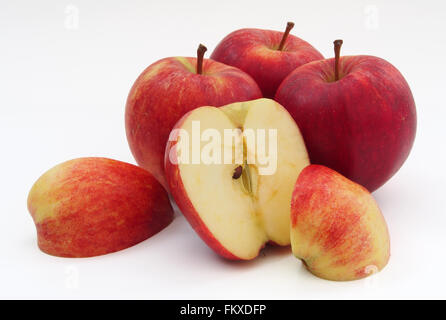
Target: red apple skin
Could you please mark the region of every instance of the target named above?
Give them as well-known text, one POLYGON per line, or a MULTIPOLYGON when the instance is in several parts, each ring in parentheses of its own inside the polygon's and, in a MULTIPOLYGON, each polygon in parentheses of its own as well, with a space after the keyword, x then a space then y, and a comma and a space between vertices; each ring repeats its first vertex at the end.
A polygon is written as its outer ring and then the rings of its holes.
POLYGON ((315 48, 305 41, 293 35, 288 35, 284 47, 282 51, 277 50, 283 36, 283 32, 269 30, 255 29, 242 29, 233 32, 224 38, 218 45, 212 53, 211 58, 217 61, 239 68, 252 76, 259 86, 262 91, 264 97, 273 98, 277 89, 281 83, 294 69, 312 61, 319 60, 324 58, 315 48))
POLYGON ((173 211, 169 201, 167 193, 158 181, 148 172, 136 166, 119 161, 103 158, 79 158, 62 163, 51 169, 41 176, 33 186, 28 197, 28 209, 35 222, 38 236, 38 246, 42 251, 51 255, 63 257, 88 257, 106 254, 130 247, 154 235, 169 225, 173 218, 173 211))
POLYGON ((261 98, 261 92, 254 80, 248 75, 238 69, 204 58, 203 67, 203 74, 196 74, 196 58, 173 57, 163 59, 149 66, 138 78, 131 89, 127 100, 125 116, 127 139, 131 150, 138 164, 153 174, 156 179, 167 189, 167 184, 164 173, 164 153, 169 134, 176 122, 187 112, 201 106, 213 106, 218 107, 231 103, 261 98))
MULTIPOLYGON (((172 163, 169 158, 169 154, 176 154, 176 149, 177 135, 172 136, 171 141, 168 141, 165 151, 165 166, 166 178, 169 185, 170 191, 179 209, 195 231, 206 244, 219 255, 224 258, 231 260, 241 260, 241 258, 236 256, 226 249, 213 235, 201 219, 198 213, 189 199, 181 178, 178 164, 172 163)), ((181 127, 190 112, 188 112, 180 119, 174 127, 174 129, 181 127)))
POLYGON ((291 233, 293 253, 301 259, 308 270, 319 277, 330 280, 341 281, 355 280, 371 275, 369 267, 373 266, 377 271, 382 269, 387 265, 390 255, 390 239, 386 223, 380 209, 371 195, 365 188, 355 183, 329 168, 318 165, 309 165, 302 171, 297 179, 291 202, 291 233))
POLYGON ((302 132, 309 154, 311 163, 325 165, 337 171, 348 178, 364 186, 371 192, 379 188, 398 171, 408 156, 414 141, 417 123, 415 104, 410 88, 400 72, 387 61, 373 56, 345 56, 340 58, 340 81, 334 81, 334 59, 330 59, 313 62, 298 68, 289 75, 280 86, 274 98, 289 111, 302 132))

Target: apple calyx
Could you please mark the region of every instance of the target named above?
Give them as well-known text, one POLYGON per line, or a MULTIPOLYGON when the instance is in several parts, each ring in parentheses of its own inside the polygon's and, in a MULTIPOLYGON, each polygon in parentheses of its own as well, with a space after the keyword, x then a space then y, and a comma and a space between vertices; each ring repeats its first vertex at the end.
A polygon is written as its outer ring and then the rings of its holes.
POLYGON ((199 46, 197 50, 197 60, 196 73, 198 74, 202 74, 203 70, 203 61, 204 55, 207 50, 207 49, 203 44, 199 44, 199 46))
POLYGON ((339 79, 339 67, 340 53, 341 47, 343 43, 343 40, 339 39, 338 39, 333 42, 334 46, 335 58, 335 81, 338 81, 339 79))
POLYGON ((278 49, 280 51, 282 51, 285 44, 287 38, 290 32, 293 28, 295 24, 292 22, 287 22, 286 30, 285 31, 283 35, 280 43, 278 49))

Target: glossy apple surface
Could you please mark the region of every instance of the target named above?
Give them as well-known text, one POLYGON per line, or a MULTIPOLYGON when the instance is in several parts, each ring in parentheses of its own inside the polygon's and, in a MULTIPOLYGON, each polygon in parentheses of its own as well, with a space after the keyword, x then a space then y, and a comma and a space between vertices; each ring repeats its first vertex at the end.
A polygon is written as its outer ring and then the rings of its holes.
POLYGON ((220 106, 235 102, 261 98, 261 92, 257 85, 251 77, 238 69, 211 60, 205 59, 202 66, 202 74, 197 74, 197 58, 174 57, 160 60, 147 68, 138 78, 134 84, 128 96, 125 115, 127 139, 131 150, 138 164, 150 172, 167 188, 167 184, 164 175, 164 153, 169 134, 176 122, 187 112, 201 106, 220 106))
POLYGON ((323 59, 323 57, 315 48, 305 41, 293 35, 287 35, 282 49, 278 50, 285 32, 268 30, 247 28, 235 31, 224 38, 218 45, 210 57, 217 61, 239 68, 252 76, 259 86, 262 91, 264 97, 273 98, 277 89, 282 81, 295 69, 300 66, 312 61, 323 59))
POLYGON ((173 220, 173 212, 166 191, 148 172, 134 165, 114 160, 102 158, 80 158, 65 162, 54 167, 42 175, 33 186, 28 197, 28 208, 36 225, 39 248, 48 254, 65 257, 87 257, 100 255, 121 250, 136 244, 150 237, 165 228, 173 220))
POLYGON ((293 253, 296 257, 302 260, 309 271, 321 278, 338 281, 359 279, 380 271, 387 264, 390 254, 390 242, 386 223, 377 204, 369 192, 361 186, 349 180, 338 173, 326 167, 318 165, 310 165, 301 172, 294 188, 291 204, 291 242, 293 253))
POLYGON ((395 67, 385 60, 371 56, 344 56, 339 59, 339 80, 335 82, 334 69, 335 59, 330 59, 312 62, 296 69, 284 81, 278 89, 275 99, 287 109, 295 120, 302 132, 312 163, 325 165, 339 172, 348 178, 362 185, 372 192, 381 186, 397 172, 408 156, 414 141, 416 130, 416 112, 414 100, 410 89, 405 79, 395 67))

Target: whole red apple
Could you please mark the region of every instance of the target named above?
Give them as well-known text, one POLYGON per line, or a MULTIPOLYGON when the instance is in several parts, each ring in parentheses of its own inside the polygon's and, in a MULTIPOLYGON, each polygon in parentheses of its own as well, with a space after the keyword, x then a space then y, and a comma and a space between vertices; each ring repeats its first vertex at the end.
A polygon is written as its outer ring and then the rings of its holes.
POLYGON ((244 71, 253 77, 261 89, 264 97, 273 98, 278 87, 285 78, 296 68, 302 65, 315 60, 325 59, 317 50, 308 43, 301 39, 289 34, 294 25, 292 22, 288 22, 285 32, 281 32, 269 30, 253 29, 243 29, 235 31, 224 38, 218 45, 210 57, 215 60, 238 68, 244 71))
POLYGON ((338 56, 342 42, 338 39, 335 43, 335 59, 315 61, 298 68, 286 78, 277 91, 275 99, 287 109, 295 120, 302 132, 312 163, 325 165, 339 172, 348 178, 362 185, 372 192, 381 186, 397 172, 408 156, 414 141, 416 130, 416 112, 414 100, 410 88, 401 73, 387 61, 373 56, 338 56))
POLYGON ((138 164, 150 172, 167 188, 164 172, 164 153, 169 134, 176 122, 187 112, 201 106, 220 106, 235 102, 251 100, 262 97, 259 87, 251 77, 239 69, 212 60, 202 59, 206 48, 200 44, 198 51, 198 58, 180 57, 165 58, 151 65, 139 76, 131 89, 127 100, 125 117, 127 138, 132 152, 138 164))

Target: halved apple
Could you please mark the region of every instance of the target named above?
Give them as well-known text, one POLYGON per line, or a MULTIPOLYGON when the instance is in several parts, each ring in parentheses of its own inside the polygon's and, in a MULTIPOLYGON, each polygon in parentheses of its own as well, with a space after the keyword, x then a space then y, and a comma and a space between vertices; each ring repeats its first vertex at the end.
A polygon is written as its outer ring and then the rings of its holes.
POLYGON ((166 149, 165 168, 170 190, 179 208, 201 238, 216 252, 225 258, 249 260, 255 258, 267 242, 285 246, 290 244, 290 204, 293 187, 300 171, 310 163, 302 136, 296 124, 287 111, 279 104, 269 99, 259 99, 251 101, 231 104, 220 108, 210 107, 200 107, 186 114, 179 120, 171 133, 166 149), (232 133, 232 137, 228 138, 228 133, 232 133))

